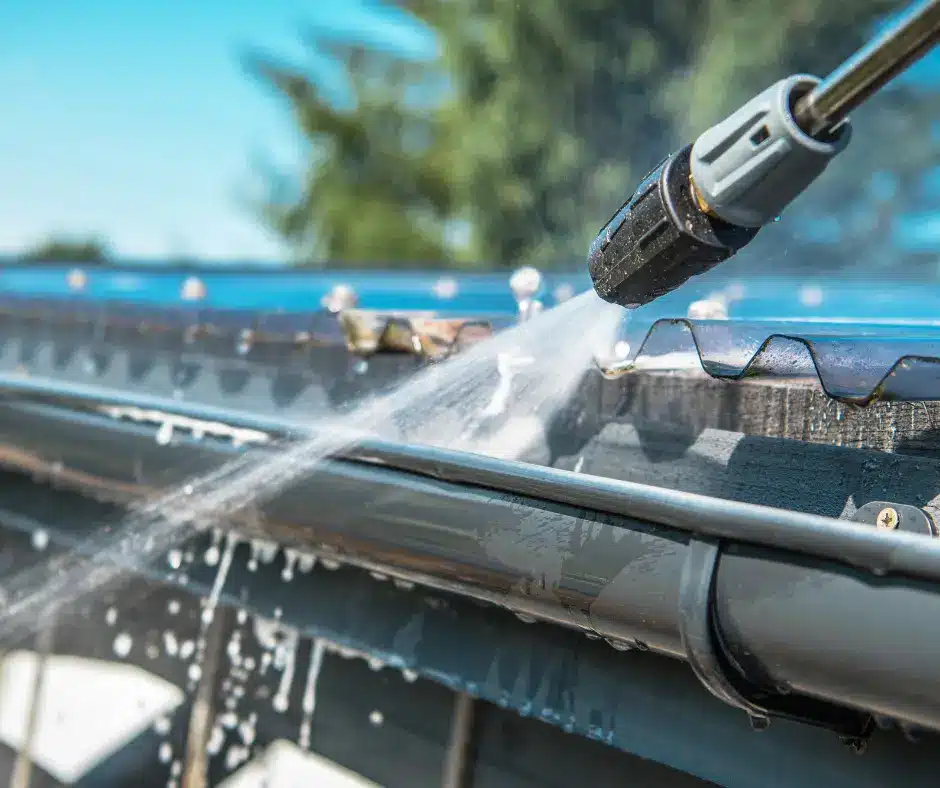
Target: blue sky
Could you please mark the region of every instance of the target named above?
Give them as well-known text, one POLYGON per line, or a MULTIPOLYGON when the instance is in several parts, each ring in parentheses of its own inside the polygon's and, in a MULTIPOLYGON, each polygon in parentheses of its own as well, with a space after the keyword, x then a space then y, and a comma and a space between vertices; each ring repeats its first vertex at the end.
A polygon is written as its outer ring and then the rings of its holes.
MULTIPOLYGON (((358 37, 415 53, 433 54, 434 42, 406 18, 395 16, 372 0, 31 0, 0 0, 0 254, 19 250, 53 234, 85 236, 94 232, 109 240, 118 254, 133 258, 199 257, 242 260, 283 259, 284 252, 244 203, 256 181, 249 161, 258 153, 288 165, 297 159, 293 130, 283 106, 239 68, 238 54, 251 45, 303 62, 313 56, 299 41, 305 25, 328 33, 358 37)), ((934 84, 939 52, 918 71, 934 84)), ((328 63, 313 61, 313 65, 329 74, 328 63)))
POLYGON ((2 0, 0 14, 0 253, 19 250, 51 234, 100 234, 111 241, 115 252, 130 257, 193 255, 223 259, 278 259, 283 251, 243 203, 255 180, 249 159, 259 152, 286 163, 297 158, 290 121, 278 101, 242 71, 237 56, 250 45, 302 61, 312 59, 299 37, 307 24, 329 33, 349 34, 414 52, 429 51, 434 44, 406 18, 396 17, 366 0, 137 0, 2 0))

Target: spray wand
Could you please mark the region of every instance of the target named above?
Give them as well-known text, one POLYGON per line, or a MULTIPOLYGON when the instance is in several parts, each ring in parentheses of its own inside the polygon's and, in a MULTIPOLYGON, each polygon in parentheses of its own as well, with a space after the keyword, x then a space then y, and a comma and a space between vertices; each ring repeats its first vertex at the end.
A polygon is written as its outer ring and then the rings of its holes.
POLYGON ((823 172, 831 160, 846 148, 852 134, 848 115, 940 42, 940 0, 922 0, 824 79, 802 74, 780 80, 703 134, 695 142, 671 154, 652 171, 600 232, 590 247, 588 264, 595 290, 605 301, 634 308, 652 301, 736 254, 754 238, 762 226, 770 223, 823 172))

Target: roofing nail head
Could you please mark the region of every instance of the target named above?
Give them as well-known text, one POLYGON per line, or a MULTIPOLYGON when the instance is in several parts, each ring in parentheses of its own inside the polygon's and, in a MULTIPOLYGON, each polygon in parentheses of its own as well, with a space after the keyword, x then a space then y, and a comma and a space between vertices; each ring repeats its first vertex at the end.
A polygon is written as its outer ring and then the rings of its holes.
POLYGON ((70 289, 76 291, 82 291, 86 287, 88 278, 86 273, 81 269, 72 269, 67 276, 67 282, 70 289))
POLYGON ((509 286, 517 302, 527 301, 535 297, 542 287, 542 273, 537 269, 530 266, 525 266, 516 270, 511 276, 509 282, 509 286))
POLYGON ((894 530, 898 528, 899 522, 899 517, 897 511, 889 506, 880 511, 876 519, 876 523, 877 527, 887 530, 894 530))
POLYGON ((185 301, 201 301, 205 299, 207 295, 207 289, 205 283, 197 277, 191 276, 184 281, 181 288, 180 295, 181 299, 185 301))
POLYGON ((340 283, 333 286, 333 288, 325 295, 321 301, 322 306, 332 313, 336 314, 348 309, 352 309, 359 305, 359 297, 354 288, 349 285, 340 283))

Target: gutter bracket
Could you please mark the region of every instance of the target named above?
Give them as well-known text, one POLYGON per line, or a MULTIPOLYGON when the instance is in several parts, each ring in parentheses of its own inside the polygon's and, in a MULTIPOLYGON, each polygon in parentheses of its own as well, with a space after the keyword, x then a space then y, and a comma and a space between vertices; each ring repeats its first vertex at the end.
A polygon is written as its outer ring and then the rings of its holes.
POLYGON ((855 522, 876 527, 883 530, 895 530, 935 537, 938 535, 937 527, 930 516, 924 510, 911 505, 880 501, 873 501, 859 507, 851 519, 855 522))
POLYGON ((688 661, 696 676, 706 689, 722 701, 746 712, 754 729, 762 730, 768 727, 772 718, 785 719, 827 729, 839 734, 845 744, 861 753, 874 727, 874 721, 870 715, 809 697, 790 693, 788 688, 762 686, 745 675, 744 670, 734 664, 722 644, 720 625, 715 612, 715 577, 720 563, 721 541, 697 538, 690 539, 680 581, 678 612, 679 633, 688 661))

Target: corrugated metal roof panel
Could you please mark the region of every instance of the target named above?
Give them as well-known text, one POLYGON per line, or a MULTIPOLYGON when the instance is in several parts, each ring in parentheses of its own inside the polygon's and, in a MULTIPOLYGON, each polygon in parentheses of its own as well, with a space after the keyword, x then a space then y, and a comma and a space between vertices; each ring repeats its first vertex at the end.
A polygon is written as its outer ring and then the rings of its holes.
POLYGON ((817 379, 828 396, 850 403, 865 404, 875 400, 940 400, 940 322, 910 321, 861 322, 830 320, 698 320, 682 318, 657 320, 654 324, 625 322, 616 359, 604 365, 607 374, 622 374, 634 371, 685 371, 698 367, 714 377, 732 380, 759 377, 798 379, 817 379))

